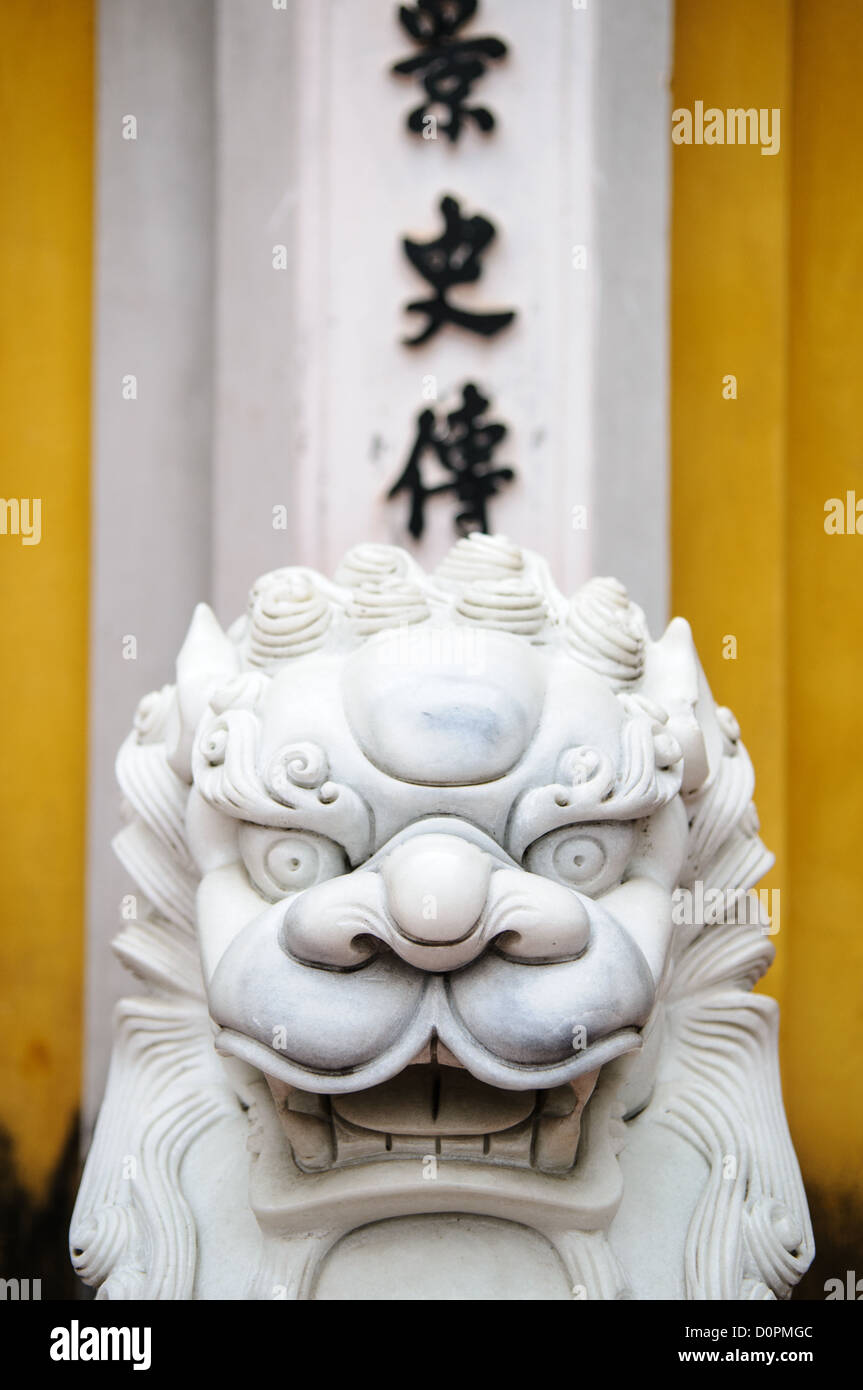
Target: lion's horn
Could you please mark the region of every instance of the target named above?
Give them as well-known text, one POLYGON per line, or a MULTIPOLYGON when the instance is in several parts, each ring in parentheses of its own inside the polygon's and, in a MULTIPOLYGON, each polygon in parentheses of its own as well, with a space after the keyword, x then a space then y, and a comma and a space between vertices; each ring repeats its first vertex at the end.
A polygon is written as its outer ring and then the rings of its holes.
POLYGON ((703 786, 718 767, 722 754, 722 734, 716 719, 715 703, 698 657, 689 623, 683 618, 673 618, 659 642, 648 644, 641 691, 666 709, 669 715, 669 729, 681 746, 684 756, 683 793, 688 794, 703 786))
POLYGON ((193 736, 214 685, 237 673, 239 666, 238 650, 225 634, 208 604, 200 603, 196 608, 185 639, 177 659, 177 700, 170 719, 166 740, 168 761, 174 772, 189 784, 192 780, 190 760, 193 736))

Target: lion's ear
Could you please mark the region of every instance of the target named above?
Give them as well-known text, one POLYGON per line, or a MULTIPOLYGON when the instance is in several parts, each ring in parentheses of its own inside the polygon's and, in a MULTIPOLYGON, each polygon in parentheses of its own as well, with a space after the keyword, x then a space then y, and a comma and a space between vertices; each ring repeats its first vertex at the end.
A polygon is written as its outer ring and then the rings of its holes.
POLYGON ((704 786, 716 772, 722 756, 722 733, 716 718, 716 706, 698 657, 689 623, 684 618, 674 618, 659 641, 648 645, 641 691, 669 711, 669 728, 681 746, 684 755, 683 794, 690 794, 704 786))
POLYGON ((191 751, 194 734, 214 686, 234 675, 240 666, 236 647, 225 634, 211 609, 204 603, 199 603, 196 608, 176 664, 177 675, 176 700, 170 716, 166 737, 167 759, 173 771, 187 783, 192 783, 191 751))

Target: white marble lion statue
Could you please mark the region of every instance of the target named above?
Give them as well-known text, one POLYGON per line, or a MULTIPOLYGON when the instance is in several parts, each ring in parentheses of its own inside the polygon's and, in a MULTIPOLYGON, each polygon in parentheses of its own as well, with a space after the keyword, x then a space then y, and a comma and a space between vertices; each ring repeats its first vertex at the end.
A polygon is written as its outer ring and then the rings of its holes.
POLYGON ((776 1003, 751 989, 773 958, 770 921, 753 887, 772 862, 758 835, 753 772, 732 713, 715 705, 683 619, 652 642, 642 613, 615 579, 596 578, 565 599, 540 558, 497 536, 463 538, 431 576, 394 546, 357 545, 329 580, 307 567, 280 568, 254 584, 247 613, 225 633, 207 606, 198 607, 177 662, 176 683, 144 698, 116 764, 127 820, 115 847, 137 890, 115 948, 139 986, 119 1004, 109 1084, 72 1222, 71 1251, 78 1273, 106 1299, 766 1299, 787 1297, 814 1254, 806 1202, 784 1115, 778 1073, 776 1003))

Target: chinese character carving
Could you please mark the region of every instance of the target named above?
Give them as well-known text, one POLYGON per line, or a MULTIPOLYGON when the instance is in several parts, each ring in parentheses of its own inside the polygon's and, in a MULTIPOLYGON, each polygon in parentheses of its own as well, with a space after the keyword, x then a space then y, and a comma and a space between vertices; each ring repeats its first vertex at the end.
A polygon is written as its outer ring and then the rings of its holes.
POLYGON ((462 534, 477 530, 488 533, 487 501, 499 491, 500 484, 512 480, 516 475, 511 467, 493 468, 492 454, 506 434, 506 426, 481 419, 490 402, 472 383, 467 383, 462 390, 462 405, 440 421, 431 409, 423 410, 417 420, 417 434, 409 457, 401 475, 388 493, 390 500, 403 491, 410 495, 409 531, 417 540, 422 536, 425 524, 425 505, 428 498, 436 494, 453 493, 463 506, 454 519, 455 532, 462 534), (452 476, 451 480, 429 486, 424 481, 422 471, 423 458, 429 454, 452 476))
POLYGON ((449 323, 484 336, 492 336, 512 322, 516 311, 474 312, 453 306, 447 298, 448 291, 455 286, 476 282, 482 273, 481 256, 496 234, 494 225, 484 216, 463 217, 457 199, 445 195, 440 205, 445 225, 443 234, 429 242, 418 242, 406 238, 402 241, 405 253, 413 266, 436 292, 432 298, 413 301, 406 306, 407 311, 425 314, 428 322, 415 337, 402 340, 409 346, 416 346, 428 340, 445 324, 449 323))
POLYGON ((441 128, 451 142, 455 142, 467 120, 472 119, 481 131, 489 132, 495 125, 493 114, 484 106, 467 106, 473 84, 484 75, 488 61, 503 58, 508 51, 504 42, 494 37, 458 37, 458 32, 475 14, 478 0, 419 0, 415 7, 401 6, 399 13, 401 25, 421 48, 421 52, 394 65, 392 71, 400 75, 420 75, 427 99, 408 114, 406 123, 410 131, 433 139, 435 117, 429 114, 433 107, 445 107, 450 119, 441 128))

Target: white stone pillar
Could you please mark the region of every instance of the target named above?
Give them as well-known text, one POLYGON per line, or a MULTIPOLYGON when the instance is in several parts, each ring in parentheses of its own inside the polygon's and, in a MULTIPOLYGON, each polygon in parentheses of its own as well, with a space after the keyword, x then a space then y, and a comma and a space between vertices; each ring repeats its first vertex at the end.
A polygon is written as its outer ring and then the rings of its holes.
MULTIPOLYGON (((196 599, 209 599, 226 622, 239 612, 249 580, 279 563, 308 563, 330 573, 343 550, 361 538, 405 543, 406 499, 385 500, 410 450, 425 377, 436 377, 442 404, 466 380, 485 387, 509 433, 495 460, 515 467, 518 479, 490 503, 493 527, 544 553, 567 590, 593 573, 614 573, 632 587, 657 633, 667 616, 667 240, 671 0, 484 0, 470 29, 503 38, 509 55, 491 66, 474 93, 497 117, 491 135, 469 127, 457 143, 421 140, 405 131, 405 114, 420 101, 417 82, 390 74, 391 64, 415 51, 388 0, 289 0, 284 11, 264 0, 102 0, 100 11, 92 692, 90 814, 87 1122, 98 1107, 107 1060, 111 1005, 123 986, 107 952, 127 883, 107 844, 118 821, 112 764, 138 696, 170 679, 182 628, 196 599), (465 214, 484 213, 498 228, 479 282, 458 295, 470 307, 514 307, 513 326, 488 341, 450 328, 416 350, 400 342, 417 324, 402 308, 426 289, 400 250, 402 236, 436 237, 443 193, 458 196, 465 214), (123 140, 122 117, 137 116, 137 141, 123 140), (138 638, 137 661, 123 660, 123 636, 138 638), (137 376, 137 401, 121 397, 126 374, 137 376), (273 529, 273 507, 287 507, 288 530, 273 529), (274 246, 286 250, 286 269, 274 269, 274 246), (584 247, 584 268, 574 268, 573 248, 584 247)), ((418 556, 429 567, 453 540, 451 502, 433 504, 418 556)))

